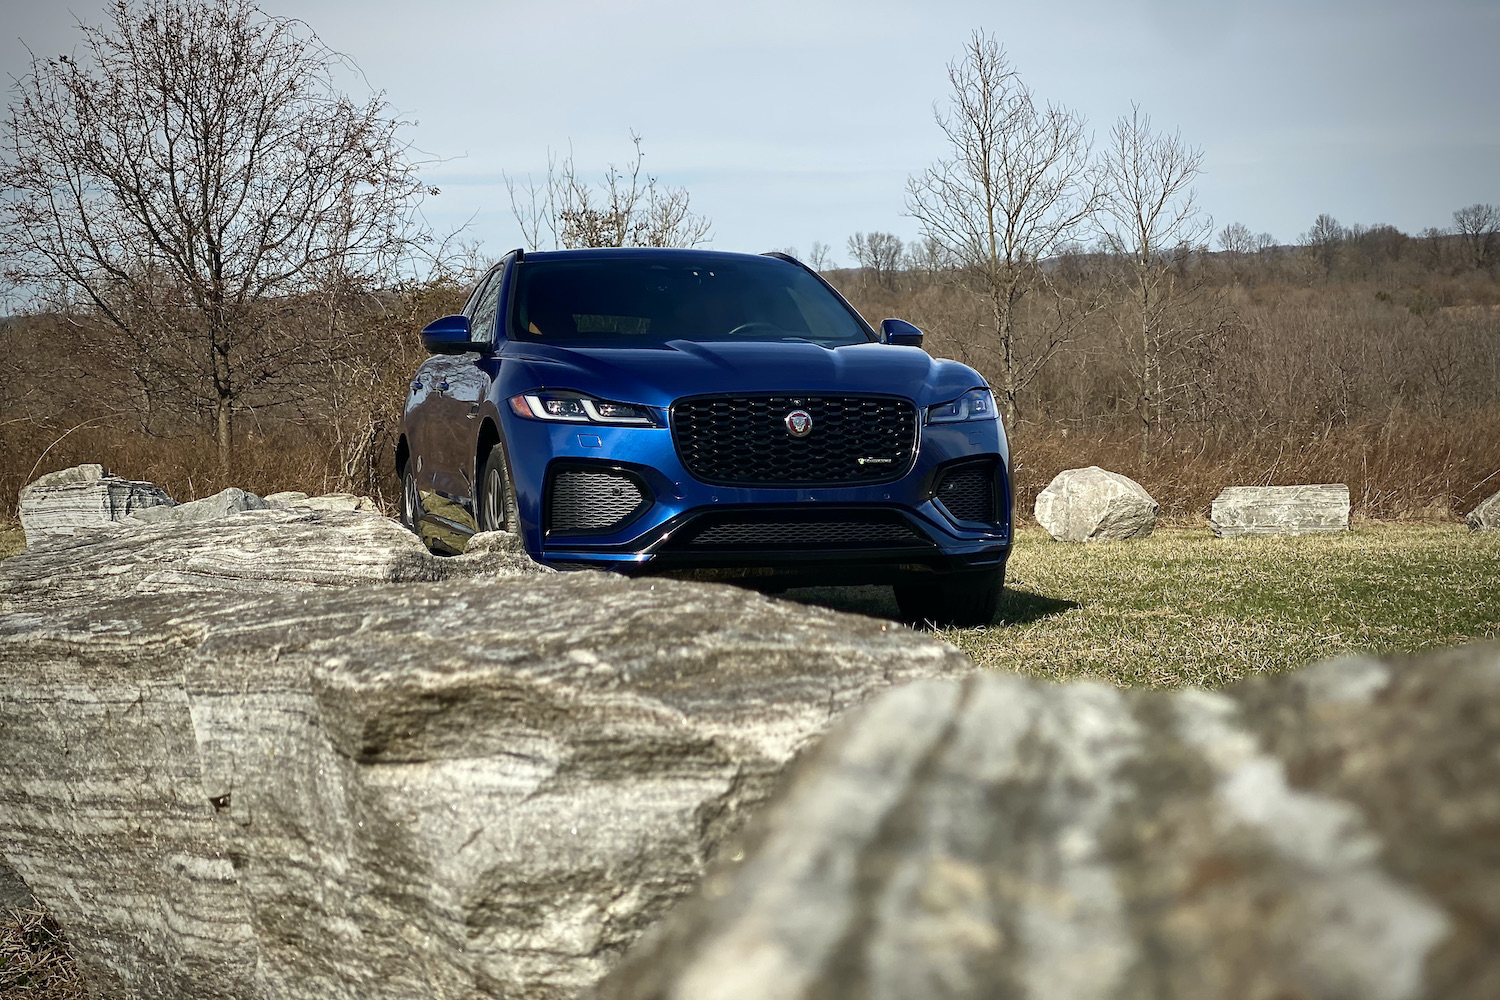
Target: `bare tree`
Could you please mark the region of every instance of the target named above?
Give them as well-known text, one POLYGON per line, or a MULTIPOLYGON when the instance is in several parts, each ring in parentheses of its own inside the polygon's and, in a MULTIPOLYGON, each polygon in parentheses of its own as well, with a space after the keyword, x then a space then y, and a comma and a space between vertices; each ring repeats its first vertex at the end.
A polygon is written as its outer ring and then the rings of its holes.
POLYGON ((893 234, 882 232, 872 232, 868 234, 858 232, 848 238, 847 247, 857 266, 869 273, 878 285, 894 290, 897 272, 902 262, 905 247, 902 240, 893 234))
POLYGON ((1453 231, 1467 250, 1475 267, 1480 268, 1490 267, 1500 261, 1500 209, 1493 205, 1477 203, 1453 212, 1454 226, 1453 231))
POLYGON ((414 214, 424 190, 382 94, 357 102, 337 89, 335 74, 353 64, 324 47, 302 21, 266 16, 248 0, 122 0, 112 7, 109 27, 81 26, 84 58, 35 59, 10 108, 0 158, 0 250, 9 280, 32 288, 56 281, 66 306, 79 307, 122 335, 142 383, 190 408, 211 409, 221 466, 227 466, 233 441, 233 412, 252 394, 275 382, 300 357, 297 339, 275 336, 274 302, 321 287, 379 282, 421 235, 414 214))
POLYGON ((806 263, 815 270, 821 272, 831 269, 834 265, 831 248, 827 244, 814 240, 806 258, 806 263))
POLYGON ((1192 321, 1179 307, 1186 291, 1182 286, 1183 263, 1211 231, 1212 221, 1198 209, 1192 182, 1201 170, 1203 150, 1186 145, 1179 132, 1156 133, 1149 118, 1137 107, 1117 121, 1102 157, 1106 193, 1097 222, 1107 248, 1123 262, 1127 304, 1120 327, 1134 347, 1132 373, 1136 381, 1143 454, 1150 451, 1152 431, 1160 425, 1167 403, 1187 385, 1169 378, 1165 363, 1171 354, 1184 348, 1193 335, 1192 321))
POLYGON ((635 158, 623 168, 612 163, 607 166, 603 182, 596 187, 580 176, 571 151, 561 161, 550 155, 546 179, 539 185, 528 177, 524 185, 505 177, 513 212, 528 243, 535 248, 542 247, 545 233, 553 248, 567 248, 642 246, 651 247, 695 247, 711 239, 711 222, 705 217, 691 211, 688 191, 659 184, 657 177, 642 172, 644 161, 641 136, 631 132, 635 158))
POLYGON ((1348 237, 1348 232, 1336 219, 1326 212, 1318 216, 1310 230, 1302 235, 1302 242, 1309 250, 1322 268, 1325 277, 1331 275, 1338 258, 1340 249, 1348 237))
POLYGON ((1253 253, 1257 248, 1256 238, 1249 228, 1242 223, 1234 222, 1227 225, 1218 233, 1217 241, 1221 249, 1232 254, 1243 255, 1253 253))
POLYGON ((922 236, 942 247, 968 288, 986 299, 997 342, 1000 365, 999 395, 1007 417, 1016 418, 1019 395, 1067 339, 1056 329, 1030 349, 1017 338, 1018 304, 1029 293, 1047 280, 1039 261, 1070 240, 1094 210, 1099 196, 1097 178, 1089 163, 1089 145, 1083 117, 1058 105, 1039 105, 996 40, 977 30, 965 47, 961 58, 947 66, 951 92, 947 111, 935 109, 935 120, 949 142, 951 155, 907 181, 907 211, 920 222, 922 236))

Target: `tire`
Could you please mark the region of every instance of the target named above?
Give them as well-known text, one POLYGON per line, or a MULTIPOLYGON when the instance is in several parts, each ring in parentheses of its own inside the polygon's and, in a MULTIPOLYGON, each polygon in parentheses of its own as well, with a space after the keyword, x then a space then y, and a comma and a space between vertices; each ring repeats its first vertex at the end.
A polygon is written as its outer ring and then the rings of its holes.
POLYGON ((400 517, 401 523, 414 533, 420 534, 418 525, 421 507, 419 494, 410 462, 402 471, 400 517))
POLYGON ((994 570, 947 574, 919 583, 894 585, 895 598, 903 619, 914 624, 927 624, 938 627, 971 627, 989 625, 998 611, 1006 574, 1003 566, 994 570))
POLYGON ((479 532, 496 531, 515 532, 518 522, 515 494, 506 471, 502 448, 497 445, 491 449, 482 466, 475 504, 475 516, 479 532))

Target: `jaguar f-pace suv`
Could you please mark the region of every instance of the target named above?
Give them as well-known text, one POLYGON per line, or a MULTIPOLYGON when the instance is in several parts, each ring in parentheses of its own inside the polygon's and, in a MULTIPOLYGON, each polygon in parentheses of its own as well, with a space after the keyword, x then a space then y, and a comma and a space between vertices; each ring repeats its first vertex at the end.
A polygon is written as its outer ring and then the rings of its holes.
POLYGON ((437 320, 422 332, 430 356, 411 379, 397 455, 404 521, 436 552, 461 551, 474 531, 515 531, 532 557, 554 567, 743 577, 765 589, 814 584, 891 583, 904 616, 956 625, 988 622, 996 611, 1011 543, 1012 500, 1007 439, 986 382, 971 367, 925 354, 920 330, 899 320, 885 320, 877 333, 820 275, 788 256, 656 249, 511 252, 479 282, 461 314, 437 320))

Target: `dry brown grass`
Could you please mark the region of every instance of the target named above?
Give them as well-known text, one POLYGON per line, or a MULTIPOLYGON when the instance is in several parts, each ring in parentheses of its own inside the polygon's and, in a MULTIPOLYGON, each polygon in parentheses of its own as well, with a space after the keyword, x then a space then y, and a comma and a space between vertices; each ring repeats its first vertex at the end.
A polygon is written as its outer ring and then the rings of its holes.
POLYGON ((249 431, 238 439, 232 468, 227 475, 220 472, 212 439, 206 434, 156 437, 105 426, 84 427, 62 437, 67 428, 15 423, 0 430, 0 525, 15 522, 19 490, 28 482, 45 473, 85 463, 99 463, 115 475, 156 483, 179 501, 199 499, 233 485, 262 496, 284 490, 299 490, 313 495, 331 492, 354 492, 368 494, 387 507, 396 494, 392 442, 383 444, 378 454, 379 464, 374 477, 352 481, 342 475, 336 449, 313 430, 294 424, 271 425, 262 431, 249 431))
POLYGON ((89 995, 72 959, 65 936, 47 911, 39 907, 0 911, 0 996, 10 1000, 85 1000, 89 995))
POLYGON ((1090 433, 1028 424, 1013 434, 1012 447, 1016 465, 1018 523, 1028 523, 1037 493, 1061 470, 1096 465, 1135 479, 1161 504, 1163 517, 1178 524, 1198 524, 1207 518, 1212 500, 1225 486, 1342 483, 1350 487, 1354 515, 1379 520, 1459 518, 1500 487, 1500 406, 1449 420, 1399 413, 1384 421, 1325 428, 1301 434, 1265 435, 1238 442, 1218 442, 1189 435, 1161 442, 1151 454, 1142 456, 1139 435, 1127 429, 1090 433))

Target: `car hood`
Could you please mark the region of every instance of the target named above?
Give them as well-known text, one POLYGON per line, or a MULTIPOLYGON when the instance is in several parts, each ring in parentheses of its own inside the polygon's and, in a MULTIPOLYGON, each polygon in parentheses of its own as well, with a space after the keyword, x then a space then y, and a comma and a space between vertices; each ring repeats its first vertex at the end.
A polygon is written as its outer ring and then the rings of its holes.
POLYGON ((524 363, 536 388, 571 389, 620 401, 665 407, 680 397, 710 393, 873 393, 905 396, 922 405, 949 400, 985 382, 976 372, 961 363, 933 358, 920 349, 871 343, 830 349, 807 343, 706 343, 675 341, 651 348, 566 348, 534 343, 510 343, 503 352, 504 361, 524 363))

